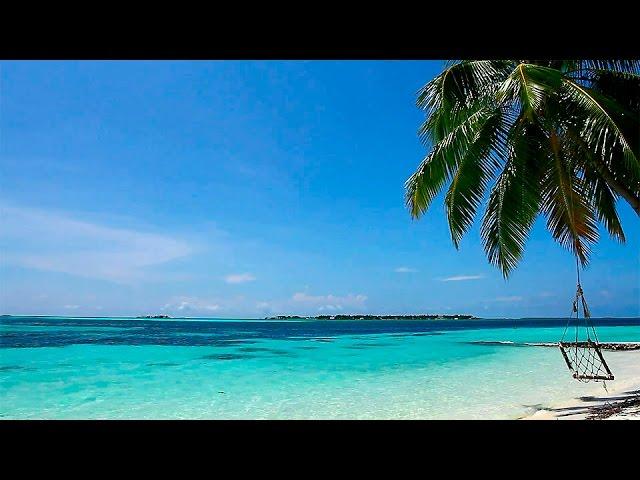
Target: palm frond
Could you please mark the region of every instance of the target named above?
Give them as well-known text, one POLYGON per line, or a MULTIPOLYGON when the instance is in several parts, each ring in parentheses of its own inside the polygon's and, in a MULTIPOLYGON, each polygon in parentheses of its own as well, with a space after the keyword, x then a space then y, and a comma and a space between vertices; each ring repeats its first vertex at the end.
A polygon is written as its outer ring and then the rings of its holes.
POLYGON ((413 217, 418 218, 428 209, 434 198, 448 184, 445 205, 451 236, 456 248, 473 223, 488 189, 489 194, 481 225, 482 242, 490 262, 500 268, 507 278, 521 259, 529 233, 538 214, 544 213, 549 231, 556 241, 573 252, 584 265, 588 262, 591 247, 598 239, 598 222, 602 223, 612 237, 624 242, 625 236, 616 206, 618 198, 623 198, 640 217, 640 60, 458 60, 447 63, 444 71, 418 92, 417 106, 427 113, 418 133, 419 139, 431 150, 405 184, 406 203, 413 217))
POLYGON ((539 210, 540 200, 539 180, 540 176, 540 164, 539 157, 545 154, 539 139, 544 138, 538 126, 527 121, 523 115, 513 126, 509 136, 509 143, 511 147, 510 155, 504 168, 491 191, 485 213, 482 220, 481 235, 484 247, 490 263, 500 268, 505 278, 515 269, 523 254, 525 244, 539 210))
POLYGON ((457 126, 435 145, 431 151, 425 158, 418 169, 405 183, 406 193, 406 203, 413 217, 417 218, 425 212, 434 198, 456 171, 460 160, 471 144, 475 141, 477 133, 492 114, 491 110, 485 107, 479 109, 467 118, 465 122, 457 126))
POLYGON ((618 214, 616 204, 618 196, 611 188, 607 180, 613 173, 604 171, 607 167, 594 154, 575 129, 568 128, 564 140, 565 151, 575 162, 576 168, 582 172, 582 179, 586 189, 585 193, 586 201, 592 203, 598 220, 605 226, 611 237, 621 242, 626 240, 618 214))
POLYGON ((420 108, 429 112, 442 108, 449 108, 456 105, 468 104, 488 95, 493 87, 508 74, 507 61, 501 60, 474 60, 456 62, 449 66, 440 74, 419 90, 416 104, 420 108))
POLYGON ((473 125, 478 118, 478 114, 485 112, 491 107, 489 101, 478 101, 467 105, 449 109, 441 108, 432 112, 421 126, 418 132, 419 139, 427 146, 432 147, 453 135, 460 129, 466 129, 469 125, 473 125))
POLYGON ((491 117, 487 118, 482 126, 477 132, 474 139, 467 148, 459 163, 458 169, 453 177, 445 199, 445 205, 453 243, 458 248, 460 241, 472 224, 478 207, 483 197, 489 182, 494 178, 496 169, 500 166, 500 158, 499 153, 504 147, 504 128, 502 111, 498 108, 491 117))
POLYGON ((591 198, 596 212, 598 221, 602 222, 611 237, 622 243, 626 241, 626 239, 616 206, 617 196, 603 179, 594 169, 589 168, 584 171, 583 177, 588 193, 588 197, 591 198))
POLYGON ((608 59, 589 59, 585 60, 576 60, 571 70, 579 72, 583 74, 592 71, 605 71, 621 73, 640 73, 640 61, 636 60, 608 59))
POLYGON ((556 92, 561 83, 562 74, 558 70, 538 65, 530 64, 520 63, 511 73, 507 79, 502 83, 497 92, 497 97, 499 101, 508 102, 514 102, 519 101, 522 106, 522 110, 531 121, 535 115, 539 114, 547 98, 556 92))
POLYGON ((604 159, 609 163, 613 154, 613 150, 616 145, 620 147, 628 169, 636 176, 640 178, 640 163, 638 159, 637 146, 633 147, 626 137, 619 124, 616 112, 621 110, 620 106, 595 90, 582 86, 567 78, 563 78, 564 90, 568 98, 583 115, 583 126, 581 134, 587 144, 604 159))
POLYGON ((640 122, 640 74, 636 73, 622 73, 606 71, 596 71, 590 79, 590 85, 592 89, 610 98, 633 114, 631 116, 636 122, 640 122))
POLYGON ((598 233, 593 206, 588 200, 588 192, 582 179, 578 177, 569 160, 563 156, 562 146, 558 137, 552 133, 550 140, 552 154, 549 158, 545 175, 542 180, 542 208, 547 217, 547 227, 556 241, 574 253, 584 266, 588 263, 590 251, 590 244, 596 243, 598 239, 598 233))

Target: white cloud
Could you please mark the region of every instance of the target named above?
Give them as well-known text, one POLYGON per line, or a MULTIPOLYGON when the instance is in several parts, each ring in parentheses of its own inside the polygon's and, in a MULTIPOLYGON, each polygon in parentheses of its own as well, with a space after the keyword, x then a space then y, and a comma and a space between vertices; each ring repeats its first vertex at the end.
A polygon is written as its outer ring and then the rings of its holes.
POLYGON ((484 278, 484 276, 482 275, 460 275, 456 276, 448 277, 440 280, 444 282, 455 281, 464 281, 475 280, 484 278))
POLYGON ((321 311, 327 310, 332 311, 364 306, 367 296, 360 294, 356 295, 350 294, 343 296, 337 296, 332 294, 324 295, 312 295, 302 292, 296 292, 291 299, 295 304, 303 305, 306 307, 314 307, 321 311))
POLYGON ((358 310, 365 306, 367 296, 360 294, 356 295, 352 294, 341 296, 331 294, 327 295, 310 295, 306 293, 299 292, 287 298, 273 299, 258 299, 240 295, 229 297, 204 297, 185 295, 172 297, 158 310, 169 315, 197 317, 226 316, 230 314, 244 318, 251 318, 256 315, 260 316, 278 314, 310 314, 314 312, 334 312, 358 310))
POLYGON ((413 273, 418 271, 416 269, 404 266, 400 267, 397 267, 394 271, 397 273, 413 273))
POLYGON ((180 314, 197 313, 210 313, 215 312, 221 309, 220 303, 214 300, 210 300, 193 297, 181 296, 183 297, 178 297, 165 305, 162 309, 164 311, 172 311, 180 314))
POLYGON ((495 298, 495 301, 502 302, 518 302, 523 300, 523 296, 503 296, 495 298))
POLYGON ((320 312, 326 311, 330 311, 343 310, 344 307, 341 305, 334 305, 329 304, 325 305, 322 305, 316 308, 320 312))
POLYGON ((79 307, 79 305, 64 305, 64 308, 67 309, 78 309, 79 307))
POLYGON ((146 269, 191 254, 193 250, 187 243, 165 235, 112 227, 74 219, 64 214, 35 209, 1 206, 0 211, 0 237, 4 243, 3 261, 18 266, 40 270, 59 272, 85 277, 102 279, 120 283, 127 283, 153 279, 146 269))
POLYGON ((256 280, 255 276, 249 273, 241 273, 239 274, 231 274, 226 276, 225 279, 226 283, 233 284, 239 284, 249 282, 256 280))

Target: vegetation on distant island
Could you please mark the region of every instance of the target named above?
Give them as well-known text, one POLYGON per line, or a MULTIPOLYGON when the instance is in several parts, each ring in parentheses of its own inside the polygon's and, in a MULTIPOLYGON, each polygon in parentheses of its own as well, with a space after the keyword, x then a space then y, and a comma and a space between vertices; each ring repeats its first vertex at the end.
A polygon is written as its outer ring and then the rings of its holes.
POLYGON ((412 216, 417 219, 428 209, 435 196, 448 184, 444 202, 452 239, 456 248, 473 223, 481 203, 488 197, 481 223, 481 237, 488 258, 507 278, 521 259, 530 230, 539 214, 545 215, 548 230, 556 241, 573 252, 584 266, 588 263, 590 246, 598 241, 598 223, 602 223, 612 237, 624 243, 625 237, 617 209, 617 201, 621 196, 640 217, 640 60, 473 60, 450 62, 444 71, 419 91, 417 105, 428 113, 418 135, 431 149, 416 171, 406 182, 406 201, 412 216))
POLYGON ((301 316, 293 315, 281 315, 265 318, 270 320, 295 319, 308 319, 331 320, 422 320, 445 319, 464 319, 462 320, 478 318, 471 315, 447 315, 435 314, 397 315, 353 315, 339 314, 337 315, 301 316))
POLYGON ((138 316, 135 318, 156 319, 166 319, 173 318, 168 315, 164 315, 162 314, 160 315, 150 315, 138 316))

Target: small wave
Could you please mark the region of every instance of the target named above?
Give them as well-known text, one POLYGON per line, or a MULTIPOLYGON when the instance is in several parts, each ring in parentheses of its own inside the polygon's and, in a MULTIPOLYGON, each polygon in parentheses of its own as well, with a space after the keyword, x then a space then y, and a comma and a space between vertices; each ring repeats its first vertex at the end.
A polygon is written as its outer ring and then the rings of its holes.
POLYGON ((462 343, 473 345, 492 346, 502 346, 519 347, 542 346, 552 346, 556 347, 558 343, 537 343, 525 342, 503 341, 471 341, 467 342, 462 343))
POLYGON ((527 345, 523 343, 521 344, 516 343, 512 341, 472 341, 468 342, 464 342, 464 343, 477 345, 512 345, 510 346, 517 345, 527 345))

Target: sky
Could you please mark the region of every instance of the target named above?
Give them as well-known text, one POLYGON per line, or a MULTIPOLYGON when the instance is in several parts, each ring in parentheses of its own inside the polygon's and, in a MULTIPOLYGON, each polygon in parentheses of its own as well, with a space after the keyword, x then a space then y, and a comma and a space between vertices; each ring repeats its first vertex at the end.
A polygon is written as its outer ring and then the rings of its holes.
MULTIPOLYGON (((535 225, 522 263, 507 281, 485 258, 477 222, 456 251, 448 232, 441 193, 423 219, 412 220, 404 204, 404 184, 426 153, 416 134, 425 114, 414 105, 418 89, 442 70, 442 61, 126 61, 0 62, 0 313, 29 315, 116 316, 155 314, 228 318, 251 318, 282 314, 350 314, 466 313, 484 317, 567 316, 575 289, 574 257, 552 240, 541 217, 535 225)), ((594 316, 640 316, 640 222, 625 202, 618 204, 628 242, 621 246, 603 231, 583 277, 584 290, 594 316)))

